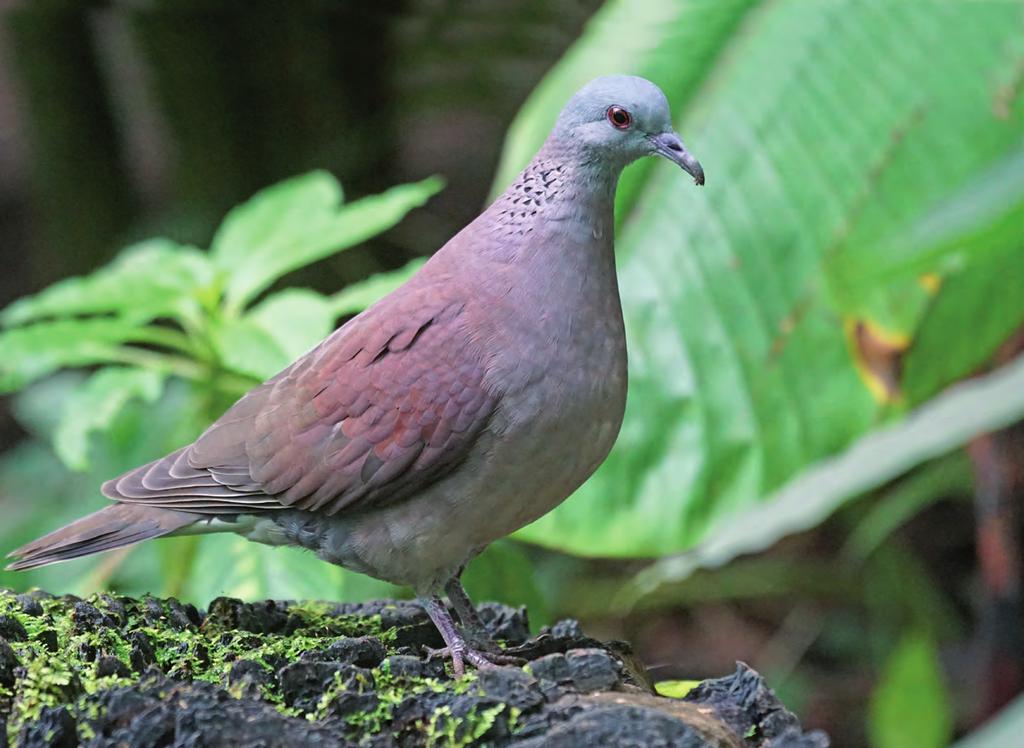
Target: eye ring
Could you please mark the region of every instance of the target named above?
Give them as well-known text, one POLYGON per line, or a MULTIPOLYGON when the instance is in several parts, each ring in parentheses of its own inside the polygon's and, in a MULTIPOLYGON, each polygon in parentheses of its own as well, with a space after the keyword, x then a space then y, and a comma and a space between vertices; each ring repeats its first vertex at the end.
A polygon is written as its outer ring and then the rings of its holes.
POLYGON ((607 109, 606 114, 608 120, 613 127, 620 130, 626 130, 632 125, 632 117, 628 111, 622 107, 617 105, 612 105, 607 109))

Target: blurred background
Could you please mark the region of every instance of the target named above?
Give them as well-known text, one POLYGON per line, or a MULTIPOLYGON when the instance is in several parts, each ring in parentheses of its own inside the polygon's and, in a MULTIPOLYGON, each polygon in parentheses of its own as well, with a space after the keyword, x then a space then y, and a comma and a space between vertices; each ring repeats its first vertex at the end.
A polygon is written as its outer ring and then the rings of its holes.
MULTIPOLYGON (((1020 501, 1024 488, 1024 133, 1024 4, 1017 2, 666 0, 380 0, 372 5, 314 0, 289 4, 190 0, 36 0, 0 4, 0 392, 0 550, 6 551, 102 505, 101 481, 189 441, 236 398, 395 284, 481 210, 538 148, 565 99, 592 76, 620 71, 649 77, 667 91, 680 133, 709 175, 703 191, 665 162, 630 166, 619 188, 617 248, 632 367, 626 423, 612 457, 564 506, 473 562, 465 580, 474 597, 528 605, 534 627, 572 615, 595 637, 629 639, 657 682, 725 675, 739 659, 760 670, 807 726, 827 729, 837 746, 942 747, 971 733, 964 745, 1009 745, 1024 719, 1020 501), (303 174, 231 213, 260 189, 303 174)), ((168 540, 25 574, 0 573, 0 586, 85 594, 101 589, 178 595, 202 605, 217 595, 355 599, 408 593, 290 552, 216 537, 168 540)))

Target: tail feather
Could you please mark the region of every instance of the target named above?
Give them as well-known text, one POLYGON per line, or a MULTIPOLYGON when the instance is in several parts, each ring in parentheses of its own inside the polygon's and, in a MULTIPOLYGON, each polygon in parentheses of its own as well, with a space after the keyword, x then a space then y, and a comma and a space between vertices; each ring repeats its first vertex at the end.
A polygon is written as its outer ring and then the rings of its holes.
POLYGON ((117 503, 73 522, 12 552, 8 556, 17 560, 7 566, 7 570, 25 570, 114 549, 175 532, 201 519, 202 515, 134 504, 117 503))

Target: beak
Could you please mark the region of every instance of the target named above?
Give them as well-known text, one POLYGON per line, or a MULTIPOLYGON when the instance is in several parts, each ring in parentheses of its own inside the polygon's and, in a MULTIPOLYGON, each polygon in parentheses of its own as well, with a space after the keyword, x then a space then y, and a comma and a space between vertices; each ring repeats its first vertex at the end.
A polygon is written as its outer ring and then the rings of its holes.
POLYGON ((688 152, 679 136, 675 132, 669 131, 662 133, 648 136, 655 149, 655 153, 662 156, 675 163, 692 176, 696 185, 704 185, 705 181, 704 172, 698 160, 688 152))

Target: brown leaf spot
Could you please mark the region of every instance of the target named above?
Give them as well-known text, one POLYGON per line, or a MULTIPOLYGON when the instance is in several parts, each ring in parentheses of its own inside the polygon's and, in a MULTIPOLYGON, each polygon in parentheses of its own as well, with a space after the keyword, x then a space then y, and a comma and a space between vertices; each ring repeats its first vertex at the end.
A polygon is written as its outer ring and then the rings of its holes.
POLYGON ((899 399, 903 355, 910 344, 908 338, 888 333, 869 321, 863 320, 847 320, 847 337, 858 373, 874 397, 881 403, 890 403, 899 399))

